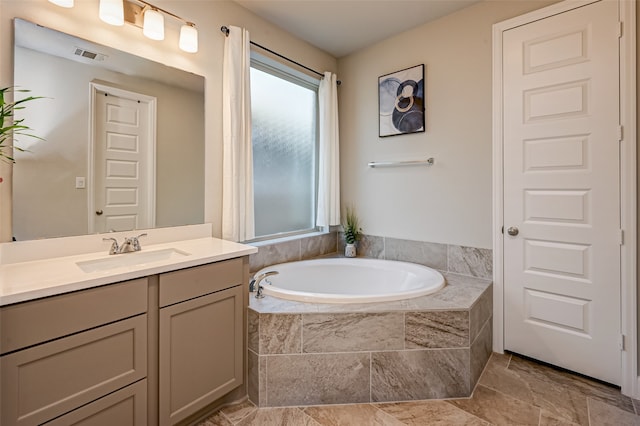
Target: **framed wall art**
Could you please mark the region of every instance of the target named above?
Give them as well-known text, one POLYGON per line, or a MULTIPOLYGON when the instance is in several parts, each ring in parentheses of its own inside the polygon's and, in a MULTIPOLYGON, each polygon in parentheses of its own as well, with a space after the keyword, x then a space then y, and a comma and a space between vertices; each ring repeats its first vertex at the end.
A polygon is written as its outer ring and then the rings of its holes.
POLYGON ((378 83, 379 95, 379 136, 383 137, 413 133, 425 132, 424 79, 424 64, 416 66, 385 75, 379 77, 378 83))

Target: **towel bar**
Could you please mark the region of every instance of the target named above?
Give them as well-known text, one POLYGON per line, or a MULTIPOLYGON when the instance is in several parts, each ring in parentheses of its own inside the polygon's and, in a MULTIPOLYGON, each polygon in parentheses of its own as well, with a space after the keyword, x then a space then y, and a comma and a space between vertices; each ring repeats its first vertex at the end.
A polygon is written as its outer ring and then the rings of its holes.
POLYGON ((431 157, 425 160, 401 161, 395 161, 373 162, 369 162, 367 166, 373 168, 378 167, 391 167, 414 166, 422 166, 420 165, 430 166, 434 164, 434 159, 435 158, 431 157))

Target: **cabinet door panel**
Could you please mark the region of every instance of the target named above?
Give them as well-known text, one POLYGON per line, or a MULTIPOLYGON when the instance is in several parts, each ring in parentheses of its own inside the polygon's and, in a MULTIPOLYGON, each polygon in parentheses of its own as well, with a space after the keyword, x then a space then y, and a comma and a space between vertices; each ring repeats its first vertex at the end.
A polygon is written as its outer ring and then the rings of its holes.
POLYGON ((132 383, 146 376, 147 346, 147 315, 141 315, 4 356, 0 359, 1 387, 2 398, 0 423, 4 426, 40 424, 132 383))
POLYGON ((242 286, 232 288, 160 309, 159 365, 160 369, 160 425, 175 424, 204 407, 238 386, 242 384, 243 355, 242 350, 243 299, 242 286))
POLYGON ((45 424, 46 426, 147 426, 147 383, 145 379, 93 402, 45 424))

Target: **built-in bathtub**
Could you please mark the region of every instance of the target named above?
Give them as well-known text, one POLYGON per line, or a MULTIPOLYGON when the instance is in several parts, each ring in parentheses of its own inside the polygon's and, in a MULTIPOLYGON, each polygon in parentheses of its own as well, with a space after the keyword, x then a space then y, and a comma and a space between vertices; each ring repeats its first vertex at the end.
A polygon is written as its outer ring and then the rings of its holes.
POLYGON ((413 298, 427 295, 444 288, 445 280, 441 273, 429 267, 412 263, 387 260, 355 258, 327 258, 286 263, 269 266, 257 272, 255 277, 267 273, 276 273, 261 281, 264 294, 288 300, 317 303, 353 303, 386 302, 413 298))
MULTIPOLYGON (((492 284, 490 280, 444 272, 445 286, 429 294, 387 301, 342 303, 310 302, 286 299, 269 294, 269 287, 275 288, 280 275, 268 277, 272 284, 262 283, 266 297, 258 299, 251 294, 248 315, 248 333, 249 399, 260 407, 382 402, 465 397, 470 396, 491 353, 492 341, 492 284)), ((325 272, 309 269, 303 272, 300 281, 325 272)), ((362 277, 355 276, 338 287, 349 288, 362 277)), ((319 266, 328 259, 321 259, 305 265, 309 267, 319 266)), ((383 272, 373 269, 373 276, 384 276, 383 272)), ((258 273, 275 269, 275 265, 261 269, 258 273)), ((368 265, 368 259, 355 259, 368 265)), ((324 282, 329 287, 328 277, 324 282)))

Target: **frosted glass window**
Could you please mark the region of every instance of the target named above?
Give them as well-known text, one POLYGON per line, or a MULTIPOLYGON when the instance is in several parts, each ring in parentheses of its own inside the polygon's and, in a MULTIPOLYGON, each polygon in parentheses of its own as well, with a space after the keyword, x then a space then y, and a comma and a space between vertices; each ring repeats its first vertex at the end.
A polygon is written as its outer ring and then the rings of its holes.
POLYGON ((251 67, 252 132, 254 175, 255 232, 257 238, 279 234, 297 232, 315 229, 317 117, 317 91, 264 71, 251 67))

